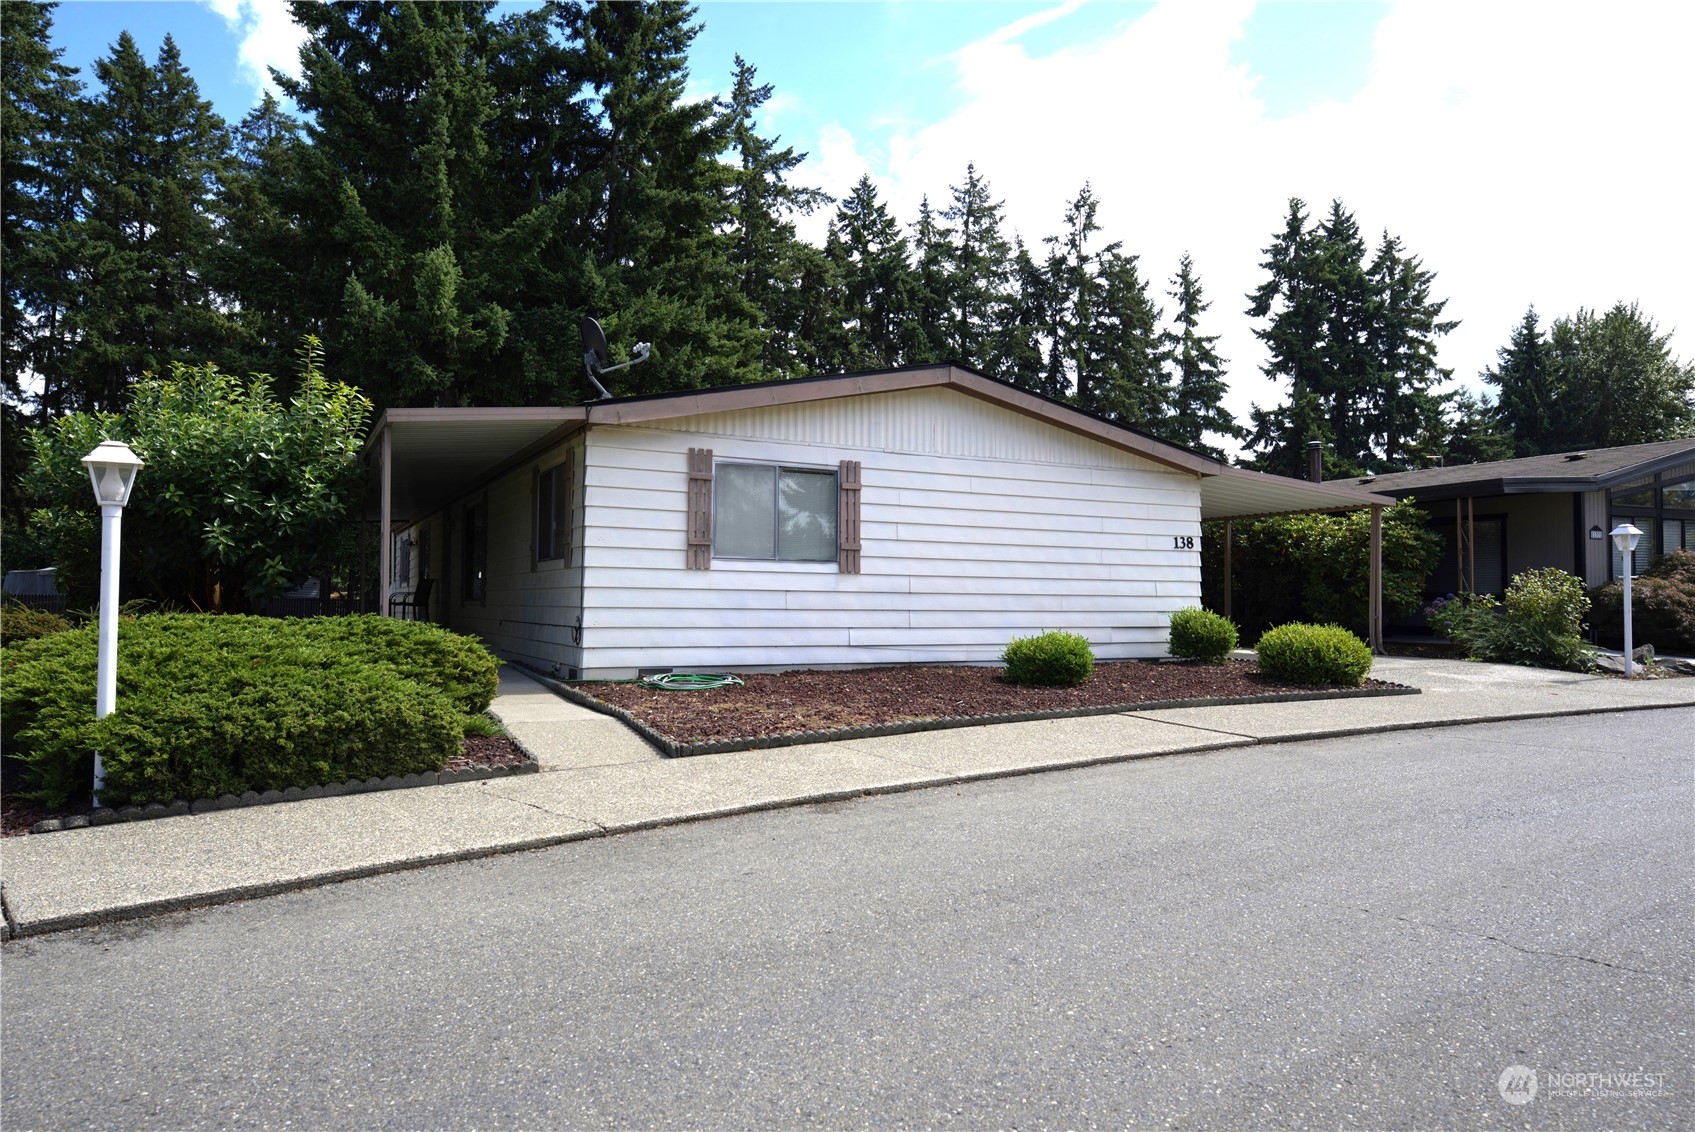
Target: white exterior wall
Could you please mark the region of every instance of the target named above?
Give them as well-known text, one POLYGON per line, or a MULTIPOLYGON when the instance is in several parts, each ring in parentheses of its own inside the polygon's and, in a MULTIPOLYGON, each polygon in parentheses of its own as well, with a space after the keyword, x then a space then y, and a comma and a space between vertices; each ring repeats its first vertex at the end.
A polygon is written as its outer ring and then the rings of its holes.
POLYGON ((1086 635, 1102 660, 1165 655, 1170 611, 1199 603, 1199 479, 954 391, 926 389, 674 419, 644 426, 591 426, 585 456, 583 676, 619 678, 643 668, 710 670, 881 663, 995 661, 1011 637, 1060 627, 1086 635), (707 572, 685 569, 688 448, 712 448, 715 458, 833 467, 844 458, 863 462, 861 575, 839 574, 836 564, 715 559, 707 572), (1174 550, 1173 537, 1193 537, 1195 549, 1174 550))
POLYGON ((449 550, 441 583, 451 629, 477 635, 495 650, 545 671, 580 667, 582 660, 573 638, 580 607, 583 538, 582 445, 580 439, 555 447, 489 486, 485 492, 458 501, 443 515, 452 537, 441 541, 449 550), (569 565, 559 560, 534 562, 535 475, 568 459, 574 462, 572 501, 572 555, 569 565), (488 544, 483 600, 464 598, 465 510, 475 500, 486 497, 488 504, 488 544))

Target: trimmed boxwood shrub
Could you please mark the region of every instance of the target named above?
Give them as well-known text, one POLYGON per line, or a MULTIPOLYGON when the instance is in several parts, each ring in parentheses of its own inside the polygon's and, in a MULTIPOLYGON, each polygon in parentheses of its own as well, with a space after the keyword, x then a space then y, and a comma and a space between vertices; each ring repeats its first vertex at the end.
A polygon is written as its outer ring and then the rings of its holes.
POLYGON ((1092 673, 1094 658, 1086 637, 1070 632, 1051 630, 1029 638, 1014 638, 1000 657, 1006 666, 1001 679, 1010 684, 1061 687, 1071 687, 1083 683, 1092 673))
POLYGON ((1237 645, 1238 637, 1236 626, 1228 619, 1215 613, 1196 607, 1180 609, 1171 615, 1170 622, 1169 651, 1172 656, 1199 660, 1211 664, 1220 664, 1237 645))
POLYGON ((13 646, 0 655, 5 680, 0 696, 0 740, 25 769, 25 796, 55 807, 83 800, 90 788, 93 750, 101 751, 107 775, 103 804, 139 804, 437 770, 457 752, 467 711, 486 708, 497 682, 498 662, 478 643, 430 625, 371 618, 281 620, 251 617, 177 614, 146 616, 120 623, 118 709, 105 720, 94 720, 97 627, 92 626, 13 646))
POLYGON ((1341 626, 1290 623, 1272 629, 1263 634, 1256 645, 1260 672, 1275 679, 1315 686, 1356 686, 1363 683, 1371 668, 1373 660, 1369 645, 1341 626))

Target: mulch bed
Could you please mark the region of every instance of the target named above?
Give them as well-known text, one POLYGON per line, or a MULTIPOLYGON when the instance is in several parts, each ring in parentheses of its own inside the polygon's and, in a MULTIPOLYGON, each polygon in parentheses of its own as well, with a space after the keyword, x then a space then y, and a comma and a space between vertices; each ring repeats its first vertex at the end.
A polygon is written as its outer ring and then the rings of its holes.
MULTIPOLYGON (((1031 688, 1001 683, 999 668, 980 666, 906 666, 833 671, 808 671, 743 675, 744 685, 701 691, 658 691, 633 683, 582 682, 570 685, 580 692, 621 709, 674 743, 687 744, 886 725, 921 720, 1065 711, 1173 701, 1257 697, 1273 694, 1348 691, 1290 684, 1263 676, 1252 661, 1229 661, 1222 665, 1128 661, 1097 664, 1090 679, 1076 688, 1031 688)), ((1394 690, 1402 686, 1368 679, 1362 690, 1394 690)))
MULTIPOLYGON (((467 737, 462 740, 460 753, 447 761, 442 770, 457 771, 481 767, 522 764, 528 761, 527 757, 511 738, 500 737, 467 737)), ((10 837, 28 834, 31 826, 41 820, 91 813, 88 805, 61 810, 37 809, 27 802, 8 798, 0 812, 0 836, 10 837)))

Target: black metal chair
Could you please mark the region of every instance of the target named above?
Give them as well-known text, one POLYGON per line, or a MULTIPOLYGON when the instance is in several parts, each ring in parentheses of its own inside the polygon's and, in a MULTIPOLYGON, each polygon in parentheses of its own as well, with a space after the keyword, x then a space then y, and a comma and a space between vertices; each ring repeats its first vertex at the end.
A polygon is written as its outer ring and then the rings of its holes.
POLYGON ((434 582, 434 578, 422 578, 412 592, 391 595, 389 602, 389 616, 403 619, 414 620, 429 620, 429 604, 434 582))

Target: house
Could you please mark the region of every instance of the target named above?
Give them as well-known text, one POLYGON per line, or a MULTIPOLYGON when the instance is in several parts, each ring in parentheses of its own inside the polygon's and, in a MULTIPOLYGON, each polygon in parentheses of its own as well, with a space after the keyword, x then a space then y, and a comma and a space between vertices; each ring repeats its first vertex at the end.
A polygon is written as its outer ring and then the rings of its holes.
POLYGON ((1199 602, 1201 519, 1384 506, 1393 501, 1343 484, 1317 484, 1243 471, 957 366, 940 365, 600 401, 573 407, 392 409, 376 422, 366 452, 380 467, 381 577, 398 593, 434 580, 426 617, 481 638, 516 661, 576 678, 626 678, 650 670, 746 670, 889 663, 994 661, 1011 638, 1057 627, 1084 634, 1103 660, 1165 655, 1170 612, 1199 602))
POLYGON ((1456 591, 1501 594, 1511 577, 1534 568, 1556 567, 1581 577, 1590 588, 1622 575, 1622 561, 1607 532, 1628 521, 1644 532, 1634 555, 1633 572, 1640 573, 1654 557, 1673 549, 1695 549, 1695 438, 1691 438, 1381 475, 1348 481, 1363 489, 1400 499, 1411 495, 1430 516, 1430 525, 1444 536, 1444 556, 1427 584, 1428 597, 1456 591))

